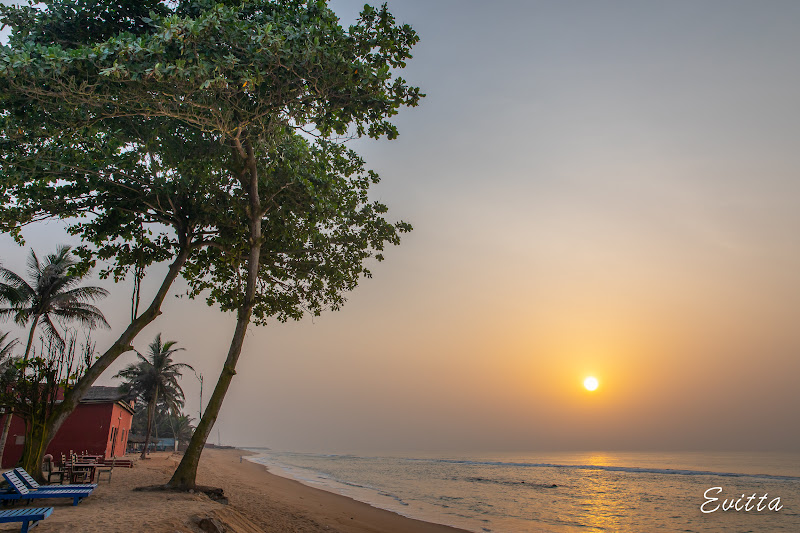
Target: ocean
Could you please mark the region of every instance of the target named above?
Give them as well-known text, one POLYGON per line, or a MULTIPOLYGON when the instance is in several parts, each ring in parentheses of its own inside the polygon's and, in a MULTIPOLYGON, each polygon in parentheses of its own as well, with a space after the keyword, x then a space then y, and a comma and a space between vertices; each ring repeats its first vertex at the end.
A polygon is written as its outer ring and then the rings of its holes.
POLYGON ((413 518, 454 526, 475 532, 634 532, 800 532, 800 454, 778 453, 564 453, 423 455, 319 454, 250 449, 260 454, 247 459, 266 465, 271 472, 413 518))

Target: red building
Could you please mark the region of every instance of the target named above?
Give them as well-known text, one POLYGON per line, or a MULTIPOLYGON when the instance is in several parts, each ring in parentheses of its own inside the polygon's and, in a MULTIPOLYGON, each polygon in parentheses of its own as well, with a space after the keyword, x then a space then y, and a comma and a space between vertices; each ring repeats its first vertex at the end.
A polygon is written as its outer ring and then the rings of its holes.
MULTIPOLYGON (((91 388, 84 398, 58 431, 47 450, 59 463, 61 454, 69 454, 71 450, 77 453, 87 452, 94 455, 104 455, 106 459, 124 456, 134 411, 132 401, 126 400, 124 395, 115 387, 96 386, 91 388)), ((23 419, 13 416, 3 456, 2 468, 10 468, 16 465, 21 456, 25 437, 25 427, 23 419)), ((0 428, 6 419, 4 415, 0 420, 0 428)))

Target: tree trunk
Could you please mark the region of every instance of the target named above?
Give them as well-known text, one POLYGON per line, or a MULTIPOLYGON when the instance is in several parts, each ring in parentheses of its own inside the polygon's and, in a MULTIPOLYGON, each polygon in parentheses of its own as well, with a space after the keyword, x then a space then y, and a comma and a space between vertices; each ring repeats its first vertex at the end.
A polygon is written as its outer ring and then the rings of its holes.
POLYGON ((246 143, 244 147, 238 145, 239 151, 246 163, 250 178, 248 185, 248 205, 250 248, 247 266, 247 277, 244 298, 237 314, 237 323, 226 360, 217 383, 205 411, 175 472, 168 483, 170 487, 188 490, 196 487, 196 474, 201 454, 221 408, 223 401, 233 377, 236 373, 235 368, 239 358, 255 301, 255 295, 262 243, 261 210, 258 188, 258 177, 255 158, 252 147, 246 143))
POLYGON ((0 468, 2 468, 2 460, 4 453, 4 449, 10 428, 13 415, 13 410, 9 409, 5 416, 5 420, 3 425, 2 434, 0 434, 0 468))
POLYGON ((148 405, 148 413, 146 435, 145 439, 144 448, 140 457, 142 459, 146 459, 147 451, 149 446, 153 422, 157 400, 157 390, 156 390, 148 405))
POLYGON ((178 255, 171 265, 166 276, 148 308, 132 322, 114 343, 87 371, 78 381, 74 387, 66 392, 63 401, 55 406, 53 411, 44 422, 45 426, 43 445, 35 449, 26 443, 23 450, 22 462, 26 464, 41 464, 43 456, 52 439, 89 389, 96 380, 122 353, 133 349, 131 344, 136 335, 157 318, 161 313, 160 308, 172 284, 179 274, 191 251, 188 240, 184 234, 181 240, 181 247, 178 255))
POLYGON ((23 468, 40 483, 43 484, 47 482, 44 478, 42 471, 42 458, 46 447, 45 442, 49 442, 46 424, 42 423, 31 424, 29 429, 26 433, 26 443, 35 452, 22 457, 19 465, 23 468))
POLYGON ((29 336, 27 341, 26 348, 23 359, 24 362, 28 360, 33 340, 36 327, 40 318, 40 315, 35 315, 31 326, 29 336))
MULTIPOLYGON (((0 468, 2 464, 2 458, 4 454, 4 451, 7 440, 13 414, 13 409, 9 409, 8 414, 4 423, 3 429, 0 435, 0 468)), ((34 336, 34 333, 40 317, 36 315, 33 320, 29 334, 24 355, 23 362, 28 360, 34 336)))

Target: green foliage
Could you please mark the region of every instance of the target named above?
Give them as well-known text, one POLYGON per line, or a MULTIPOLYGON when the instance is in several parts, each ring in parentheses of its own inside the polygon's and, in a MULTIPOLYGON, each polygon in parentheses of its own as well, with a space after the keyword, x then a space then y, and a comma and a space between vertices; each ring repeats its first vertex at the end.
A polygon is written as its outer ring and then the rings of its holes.
POLYGON ((13 34, 10 42, 11 46, 19 46, 25 43, 34 43, 44 46, 60 45, 65 46, 74 46, 83 43, 102 42, 113 36, 123 32, 141 34, 149 28, 149 13, 154 12, 162 15, 167 12, 165 4, 158 0, 49 0, 42 2, 48 9, 41 10, 23 6, 0 6, 0 15, 7 24, 20 30, 13 34))
MULTIPOLYGON (((173 412, 164 404, 160 402, 156 407, 152 427, 152 432, 155 438, 174 438, 183 443, 188 442, 191 437, 195 427, 192 423, 194 419, 180 412, 173 412)), ((147 431, 148 417, 148 411, 146 403, 140 401, 135 404, 135 411, 132 422, 131 433, 138 435, 145 435, 147 431)))
POLYGON ((131 364, 119 372, 114 376, 125 380, 120 388, 147 405, 147 418, 145 452, 148 446, 153 425, 160 405, 162 411, 177 413, 183 405, 184 401, 183 391, 178 382, 183 368, 193 370, 191 366, 186 364, 173 362, 172 355, 184 348, 173 348, 177 341, 170 341, 162 342, 160 332, 148 348, 147 356, 137 352, 137 363, 131 364))
POLYGON ((11 410, 26 421, 29 432, 33 426, 42 423, 51 413, 65 391, 69 390, 91 365, 95 358, 95 345, 88 334, 79 346, 77 330, 68 330, 63 339, 51 335, 41 336, 38 351, 35 347, 27 360, 20 357, 6 359, 0 363, 0 406, 11 410))
POLYGON ((147 14, 146 27, 109 36, 97 27, 80 41, 66 30, 57 44, 23 37, 47 35, 55 20, 65 25, 86 6, 63 1, 43 11, 32 9, 21 27, 19 11, 4 11, 16 37, 0 54, 7 114, 0 143, 6 155, 0 171, 6 201, 0 219, 7 231, 18 232, 20 225, 49 217, 82 217, 70 230, 86 243, 79 251, 87 267, 100 259, 114 262, 102 274, 123 278, 129 271, 172 258, 181 245, 196 249, 185 272, 193 298, 205 291, 207 300, 229 311, 240 307, 248 242, 247 148, 256 160, 264 232, 259 300, 254 310, 256 320, 298 318, 304 311, 339 307, 361 273, 369 275, 362 261, 381 252, 385 243, 399 243, 398 234, 411 228, 403 222, 392 226, 383 217, 385 206, 367 201, 367 188, 378 179, 354 153, 323 138, 332 133, 395 137, 396 129, 388 120, 402 105, 417 105, 419 90, 392 76, 394 68, 402 67, 418 37, 408 25, 396 26, 388 10, 366 7, 358 23, 345 31, 325 2, 276 2, 216 3, 201 1, 181 4, 170 12, 147 14), (295 133, 298 129, 324 136, 313 143, 295 133))
POLYGON ((40 100, 62 99, 62 103, 79 106, 87 113, 173 117, 228 138, 235 138, 245 129, 266 131, 279 124, 300 127, 313 124, 322 134, 346 132, 353 125, 358 134, 397 136, 396 128, 386 120, 402 105, 416 105, 421 95, 401 78, 393 79, 392 69, 404 66, 418 37, 408 25, 396 26, 389 10, 366 7, 358 23, 345 32, 336 16, 324 2, 276 1, 256 0, 241 3, 200 0, 178 4, 174 12, 145 19, 150 26, 140 33, 122 32, 99 42, 100 30, 74 46, 24 40, 24 34, 47 34, 47 27, 63 12, 31 10, 21 26, 19 19, 6 15, 4 21, 14 29, 13 46, 0 52, 0 68, 7 73, 10 89, 40 100))
MULTIPOLYGON (((13 351, 18 343, 17 339, 8 339, 9 333, 7 332, 0 335, 0 391, 3 391, 7 394, 11 392, 18 378, 19 357, 14 355, 13 351)), ((0 392, 0 408, 2 408, 2 412, 6 413, 12 405, 10 398, 3 398, 0 392)))
MULTIPOLYGON (((0 19, 12 27, 11 45, 0 49, 0 228, 20 239, 22 226, 48 217, 72 220, 71 232, 81 237, 84 269, 97 259, 113 261, 103 274, 122 278, 132 270, 137 281, 150 263, 175 258, 170 270, 181 268, 190 285, 189 294, 238 313, 237 327, 220 380, 192 442, 193 447, 205 439, 231 380, 249 321, 286 320, 340 306, 361 275, 370 275, 365 263, 371 256, 380 261, 384 245, 397 243, 409 224, 387 222, 385 205, 369 201, 366 191, 377 179, 356 154, 337 144, 340 136, 397 137, 397 128, 389 121, 401 107, 417 105, 423 94, 397 75, 419 37, 408 25, 398 25, 386 8, 365 7, 357 23, 345 30, 325 1, 253 0, 245 2, 194 0, 160 4, 145 17, 102 4, 96 10, 107 15, 77 32, 69 24, 94 8, 74 0, 62 0, 43 9, 0 10, 0 19)), ((173 278, 168 275, 143 320, 137 320, 134 303, 131 327, 99 361, 105 369, 143 326, 154 319, 173 278)))
MULTIPOLYGON (((391 224, 382 217, 387 208, 379 202, 370 202, 367 196, 369 186, 377 180, 377 175, 364 169, 362 160, 353 152, 339 145, 323 141, 312 144, 297 135, 291 135, 285 144, 256 159, 259 163, 259 197, 266 200, 263 204, 261 254, 253 317, 256 322, 263 323, 271 316, 280 320, 299 319, 306 311, 317 315, 325 308, 337 309, 344 301, 344 292, 355 287, 361 275, 371 275, 364 261, 375 254, 379 261, 385 243, 399 244, 399 233, 411 229, 406 223, 391 224)), ((224 311, 240 309, 244 301, 248 252, 250 248, 248 226, 241 223, 246 205, 229 211, 230 219, 219 225, 220 231, 213 236, 212 245, 192 255, 183 274, 190 282, 189 296, 194 297, 204 293, 209 304, 219 304, 224 311)))
POLYGON ((121 387, 123 391, 130 393, 146 403, 155 402, 161 402, 168 410, 178 410, 182 407, 184 396, 178 381, 182 374, 181 370, 186 368, 193 369, 190 365, 173 362, 172 355, 184 348, 173 348, 177 341, 167 341, 162 343, 160 332, 149 346, 147 356, 136 351, 138 361, 128 366, 116 374, 114 378, 121 378, 125 381, 121 387))
POLYGON ((24 357, 27 358, 37 323, 41 323, 47 337, 57 342, 64 341, 54 321, 76 321, 91 329, 108 324, 100 310, 89 302, 107 295, 107 290, 92 286, 78 286, 85 276, 85 272, 78 274, 71 272, 78 263, 71 255, 69 246, 59 246, 54 254, 48 254, 42 263, 32 249, 28 259, 28 274, 29 282, 10 270, 0 266, 0 278, 6 281, 0 283, 0 290, 8 306, 0 308, 0 319, 4 320, 12 317, 17 324, 22 325, 32 322, 29 338, 24 357))

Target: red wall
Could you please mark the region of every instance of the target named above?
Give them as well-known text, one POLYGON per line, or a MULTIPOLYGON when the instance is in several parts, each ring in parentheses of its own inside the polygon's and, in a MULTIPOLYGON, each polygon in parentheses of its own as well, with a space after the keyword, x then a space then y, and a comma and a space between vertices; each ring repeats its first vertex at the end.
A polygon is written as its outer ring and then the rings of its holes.
MULTIPOLYGON (((64 423, 46 451, 54 456, 55 462, 60 463, 62 453, 66 455, 73 451, 77 453, 87 452, 94 455, 103 455, 108 458, 124 455, 133 415, 117 403, 105 402, 80 404, 64 423)), ((15 415, 12 422, 3 456, 2 468, 10 468, 16 465, 21 456, 23 445, 17 442, 17 436, 24 436, 25 430, 23 421, 15 415)))
POLYGON ((132 423, 132 413, 122 407, 117 403, 113 403, 109 428, 106 437, 105 457, 107 458, 124 456, 127 446, 127 441, 132 423))

